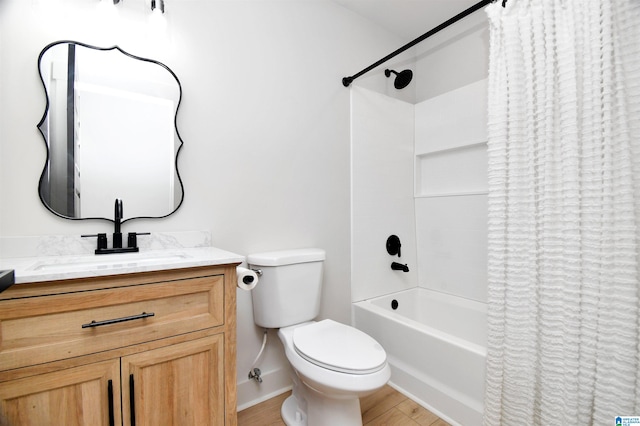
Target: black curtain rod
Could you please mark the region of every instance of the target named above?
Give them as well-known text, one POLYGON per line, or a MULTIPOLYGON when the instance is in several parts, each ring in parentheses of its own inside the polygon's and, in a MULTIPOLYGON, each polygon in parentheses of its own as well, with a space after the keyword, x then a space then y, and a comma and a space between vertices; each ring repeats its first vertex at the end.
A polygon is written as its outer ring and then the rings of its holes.
MULTIPOLYGON (((426 33, 405 45, 388 55, 366 68, 354 75, 349 77, 344 77, 342 80, 342 84, 347 87, 357 78, 368 72, 401 53, 440 31, 479 9, 487 5, 496 1, 497 0, 482 0, 455 16, 432 29, 426 33)), ((507 0, 502 0, 502 6, 504 7, 507 0)))

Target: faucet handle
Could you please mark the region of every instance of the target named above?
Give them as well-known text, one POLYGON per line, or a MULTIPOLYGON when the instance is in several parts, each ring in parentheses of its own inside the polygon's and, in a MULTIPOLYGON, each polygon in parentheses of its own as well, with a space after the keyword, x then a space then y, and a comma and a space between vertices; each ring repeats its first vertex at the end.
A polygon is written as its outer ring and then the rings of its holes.
POLYGON ((137 235, 150 235, 150 233, 148 232, 141 233, 129 232, 128 235, 127 241, 127 245, 129 248, 133 248, 137 247, 137 235))
POLYGON ((389 236, 386 242, 386 249, 388 253, 388 254, 393 256, 396 255, 401 258, 401 245, 400 238, 396 235, 392 235, 390 236, 389 236))
POLYGON ((107 237, 106 233, 97 233, 99 234, 82 235, 80 236, 84 238, 91 237, 97 237, 97 250, 102 250, 107 248, 107 237))

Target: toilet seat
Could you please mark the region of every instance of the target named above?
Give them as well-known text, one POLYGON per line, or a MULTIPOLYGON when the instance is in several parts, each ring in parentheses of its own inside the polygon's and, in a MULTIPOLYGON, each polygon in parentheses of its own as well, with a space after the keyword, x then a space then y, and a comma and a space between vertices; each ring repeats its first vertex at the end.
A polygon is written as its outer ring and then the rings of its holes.
POLYGON ((328 319, 297 328, 293 332, 293 345, 296 353, 309 362, 327 369, 343 373, 364 375, 379 371, 386 366, 386 353, 380 344, 367 334, 355 328, 328 319))

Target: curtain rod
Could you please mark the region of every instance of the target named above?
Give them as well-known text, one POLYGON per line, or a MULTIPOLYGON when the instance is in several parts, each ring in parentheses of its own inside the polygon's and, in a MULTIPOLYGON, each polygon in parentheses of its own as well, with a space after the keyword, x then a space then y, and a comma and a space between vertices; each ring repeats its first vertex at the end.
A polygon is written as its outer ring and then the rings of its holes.
MULTIPOLYGON (((344 77, 342 80, 342 84, 347 87, 357 78, 370 71, 385 62, 401 53, 456 22, 479 9, 498 0, 482 0, 465 10, 427 32, 421 36, 410 42, 388 55, 366 68, 354 75, 349 77, 344 77)), ((502 0, 502 5, 504 8, 507 0, 502 0)))

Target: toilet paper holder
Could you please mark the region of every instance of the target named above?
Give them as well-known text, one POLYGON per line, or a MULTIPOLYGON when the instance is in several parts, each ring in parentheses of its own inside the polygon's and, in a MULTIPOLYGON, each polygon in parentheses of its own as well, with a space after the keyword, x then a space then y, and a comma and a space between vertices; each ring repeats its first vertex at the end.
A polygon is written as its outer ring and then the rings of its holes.
MULTIPOLYGON (((254 279, 254 277, 247 275, 242 278, 243 283, 245 284, 249 284, 253 283, 254 279)), ((254 269, 252 268, 248 270, 250 270, 256 273, 257 277, 261 277, 263 273, 261 269, 254 269)))
POLYGON ((256 270, 238 266, 236 269, 237 273, 237 280, 236 284, 240 289, 250 291, 258 284, 259 278, 262 274, 262 271, 258 271, 256 270))
MULTIPOLYGON (((254 277, 247 275, 242 278, 243 283, 248 285, 253 283, 254 279, 254 277)), ((261 269, 249 269, 252 271, 256 273, 257 277, 261 277, 262 275, 263 274, 261 269)))
MULTIPOLYGON (((248 285, 253 283, 254 279, 254 277, 250 276, 244 276, 242 279, 243 283, 248 285)), ((263 274, 261 269, 252 269, 254 268, 250 269, 250 270, 256 273, 257 277, 261 277, 262 275, 263 274)))

